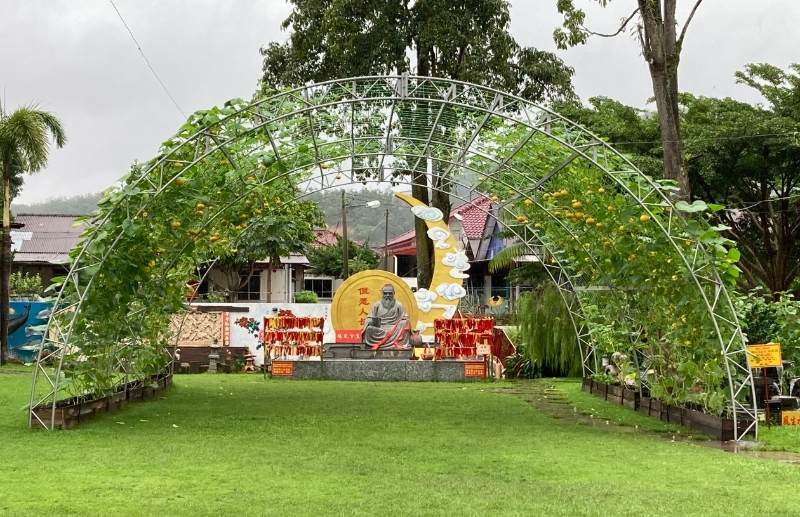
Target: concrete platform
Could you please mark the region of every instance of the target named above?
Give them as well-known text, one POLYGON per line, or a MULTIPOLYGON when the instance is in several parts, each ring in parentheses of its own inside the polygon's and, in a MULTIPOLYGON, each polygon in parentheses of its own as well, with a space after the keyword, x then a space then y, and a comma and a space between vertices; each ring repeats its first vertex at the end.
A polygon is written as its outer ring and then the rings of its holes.
POLYGON ((478 361, 444 360, 438 361, 414 361, 406 359, 338 359, 318 361, 273 361, 273 378, 294 379, 321 379, 355 381, 414 381, 465 382, 480 381, 486 378, 485 363, 478 361))
POLYGON ((374 351, 361 344, 326 344, 323 348, 323 360, 360 359, 408 359, 413 355, 413 350, 399 350, 391 349, 374 351))

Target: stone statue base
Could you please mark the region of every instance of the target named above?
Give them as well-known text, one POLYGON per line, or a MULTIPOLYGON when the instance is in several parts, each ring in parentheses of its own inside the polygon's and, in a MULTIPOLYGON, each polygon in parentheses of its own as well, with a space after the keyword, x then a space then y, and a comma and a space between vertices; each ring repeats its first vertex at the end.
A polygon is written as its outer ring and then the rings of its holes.
POLYGON ((413 349, 401 350, 382 349, 373 351, 367 346, 363 344, 326 344, 323 348, 323 360, 350 359, 361 359, 365 360, 374 359, 410 359, 413 354, 413 349))
POLYGON ((484 362, 454 360, 444 361, 423 361, 401 360, 391 359, 351 359, 312 361, 292 361, 292 375, 275 377, 277 379, 318 379, 352 381, 399 381, 482 382, 485 377, 485 366, 484 362))

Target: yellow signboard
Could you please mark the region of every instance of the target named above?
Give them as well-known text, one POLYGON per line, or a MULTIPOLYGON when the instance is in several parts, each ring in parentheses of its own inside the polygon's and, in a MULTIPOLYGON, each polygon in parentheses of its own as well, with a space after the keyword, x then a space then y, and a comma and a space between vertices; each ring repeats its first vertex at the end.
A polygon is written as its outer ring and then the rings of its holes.
POLYGON ((272 376, 293 376, 293 363, 289 361, 272 361, 272 376))
POLYGON ((786 426, 800 426, 800 411, 781 411, 781 425, 786 426))
POLYGON ((781 349, 779 343, 767 343, 769 344, 747 345, 748 358, 751 369, 757 368, 782 367, 781 349))

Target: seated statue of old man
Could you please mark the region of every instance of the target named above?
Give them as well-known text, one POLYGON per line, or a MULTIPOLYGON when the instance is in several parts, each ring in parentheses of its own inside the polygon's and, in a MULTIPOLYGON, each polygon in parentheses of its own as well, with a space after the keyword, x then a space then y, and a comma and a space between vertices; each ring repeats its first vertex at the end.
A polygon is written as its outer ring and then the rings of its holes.
POLYGON ((364 343, 373 350, 386 349, 406 349, 410 348, 411 331, 409 318, 402 304, 395 300, 395 290, 392 284, 386 284, 382 289, 382 299, 374 304, 365 320, 365 324, 362 334, 364 343))

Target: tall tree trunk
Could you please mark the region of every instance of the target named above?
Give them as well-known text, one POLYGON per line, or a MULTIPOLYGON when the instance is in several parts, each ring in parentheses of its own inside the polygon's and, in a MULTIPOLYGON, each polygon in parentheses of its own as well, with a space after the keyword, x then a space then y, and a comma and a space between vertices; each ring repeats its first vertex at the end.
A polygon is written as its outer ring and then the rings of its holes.
POLYGON ((9 172, 8 167, 4 167, 3 174, 3 217, 2 240, 2 258, 0 261, 0 365, 6 364, 8 355, 8 336, 9 300, 9 282, 11 259, 10 218, 10 197, 9 172))
POLYGON ((643 33, 640 37, 644 59, 648 62, 656 104, 663 147, 663 169, 665 178, 677 181, 680 190, 679 197, 686 200, 691 199, 691 194, 687 170, 680 137, 680 126, 678 98, 677 72, 681 49, 676 35, 675 0, 664 0, 663 14, 660 0, 638 0, 643 26, 643 33))
MULTIPOLYGON (((433 254, 433 248, 431 240, 427 236, 427 226, 425 220, 415 217, 415 236, 417 252, 417 280, 418 288, 427 288, 431 285, 433 270, 433 266, 431 258, 433 254)), ((429 194, 427 186, 427 176, 426 172, 418 171, 413 171, 412 180, 412 197, 427 205, 429 204, 429 194)))
MULTIPOLYGON (((417 251, 416 255, 417 261, 417 288, 427 288, 431 285, 433 270, 433 243, 427 236, 427 226, 425 221, 415 217, 415 238, 417 251)), ((423 158, 420 162, 419 170, 412 171, 412 197, 429 206, 430 200, 428 187, 427 160, 423 158)), ((417 44, 417 75, 426 76, 430 75, 429 49, 421 49, 417 44)), ((433 124, 430 111, 430 106, 426 103, 420 106, 420 110, 428 110, 428 121, 433 124)))
POLYGON ((665 70, 657 70, 651 65, 650 70, 659 121, 659 126, 662 139, 663 151, 663 169, 665 178, 677 181, 680 190, 679 197, 688 201, 691 196, 691 191, 680 137, 680 133, 677 104, 677 98, 672 96, 670 90, 674 81, 668 79, 669 73, 665 70))

